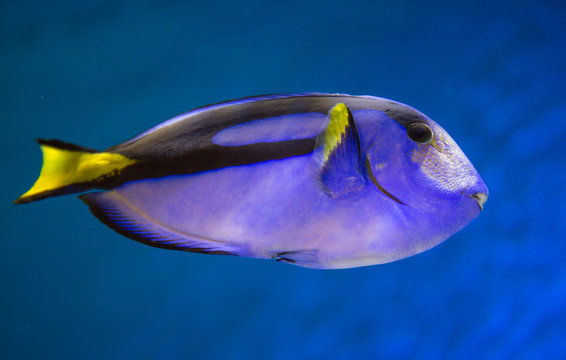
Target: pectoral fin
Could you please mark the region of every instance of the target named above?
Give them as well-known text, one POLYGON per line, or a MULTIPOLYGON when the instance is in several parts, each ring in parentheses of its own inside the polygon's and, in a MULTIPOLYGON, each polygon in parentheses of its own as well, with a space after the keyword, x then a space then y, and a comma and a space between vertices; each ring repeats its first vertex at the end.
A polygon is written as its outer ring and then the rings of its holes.
POLYGON ((316 148, 321 147, 321 166, 319 174, 319 180, 324 191, 331 196, 336 197, 360 188, 366 184, 366 180, 364 176, 364 164, 362 160, 361 148, 359 135, 357 127, 351 112, 347 106, 342 103, 338 103, 329 112, 328 116, 329 120, 327 128, 316 138, 316 148))

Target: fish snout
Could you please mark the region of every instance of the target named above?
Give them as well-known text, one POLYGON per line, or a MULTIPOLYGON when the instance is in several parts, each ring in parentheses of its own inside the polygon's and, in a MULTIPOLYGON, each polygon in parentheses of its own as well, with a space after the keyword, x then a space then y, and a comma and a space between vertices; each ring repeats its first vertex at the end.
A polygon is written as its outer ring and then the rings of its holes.
POLYGON ((471 195, 469 196, 471 197, 476 201, 481 211, 483 210, 483 207, 488 198, 488 194, 482 192, 478 192, 471 195))
POLYGON ((488 189, 486 185, 483 181, 478 174, 478 178, 476 182, 472 187, 468 188, 466 192, 468 196, 474 200, 477 204, 481 212, 482 211, 487 200, 489 194, 488 189))

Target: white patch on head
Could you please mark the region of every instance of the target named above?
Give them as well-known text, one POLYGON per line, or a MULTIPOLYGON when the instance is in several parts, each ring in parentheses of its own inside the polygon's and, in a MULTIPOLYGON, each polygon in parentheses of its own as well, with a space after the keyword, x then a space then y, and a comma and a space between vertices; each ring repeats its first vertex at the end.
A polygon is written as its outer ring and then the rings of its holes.
POLYGON ((476 181, 476 172, 472 165, 460 148, 448 134, 438 126, 431 124, 435 135, 433 141, 429 144, 423 145, 419 144, 411 154, 412 161, 419 164, 423 173, 445 191, 456 191, 467 188, 474 185, 476 181))

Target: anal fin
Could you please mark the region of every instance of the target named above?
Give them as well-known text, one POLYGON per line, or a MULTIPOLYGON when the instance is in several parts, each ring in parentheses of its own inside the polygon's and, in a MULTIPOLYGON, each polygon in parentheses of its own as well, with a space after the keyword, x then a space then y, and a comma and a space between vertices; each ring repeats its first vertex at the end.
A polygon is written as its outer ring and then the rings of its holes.
POLYGON ((201 238, 177 231, 159 223, 132 207, 122 195, 115 191, 95 192, 80 195, 79 198, 88 205, 93 215, 106 225, 120 234, 137 241, 155 247, 176 250, 213 254, 245 256, 239 247, 224 242, 201 238))

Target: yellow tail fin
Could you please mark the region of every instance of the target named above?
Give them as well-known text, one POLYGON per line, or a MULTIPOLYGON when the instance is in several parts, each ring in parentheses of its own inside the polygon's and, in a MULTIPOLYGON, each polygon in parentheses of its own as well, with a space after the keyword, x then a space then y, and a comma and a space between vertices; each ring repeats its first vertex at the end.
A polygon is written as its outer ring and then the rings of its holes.
POLYGON ((116 153, 100 152, 55 140, 43 140, 39 139, 38 142, 43 153, 43 165, 38 179, 31 188, 13 203, 18 204, 39 200, 47 197, 88 190, 89 186, 84 184, 91 183, 100 178, 108 175, 134 163, 136 161, 116 153))

